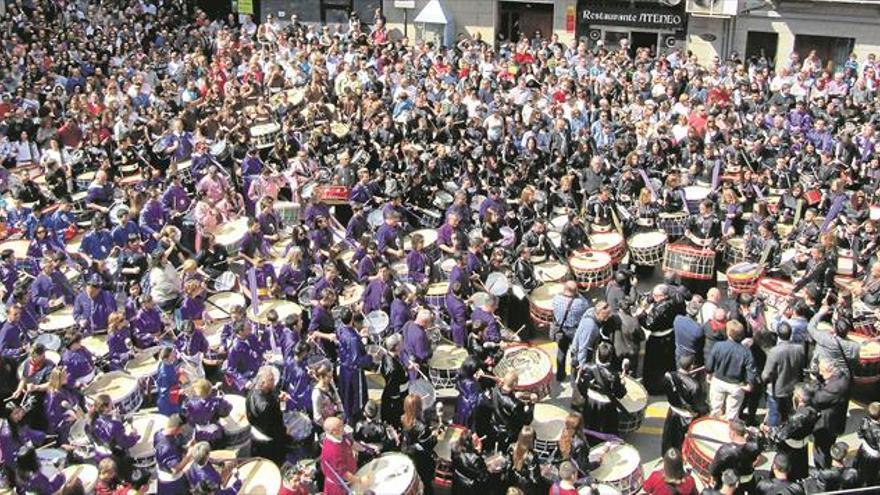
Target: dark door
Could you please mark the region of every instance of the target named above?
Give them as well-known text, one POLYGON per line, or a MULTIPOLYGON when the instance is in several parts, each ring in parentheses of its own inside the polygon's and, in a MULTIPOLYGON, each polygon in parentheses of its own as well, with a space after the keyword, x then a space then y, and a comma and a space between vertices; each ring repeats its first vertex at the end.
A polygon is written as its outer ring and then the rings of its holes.
POLYGON ((753 57, 758 58, 765 58, 772 68, 775 64, 775 59, 778 41, 778 34, 774 32, 770 32, 748 31, 747 37, 745 57, 749 59, 753 57))
POLYGON ((646 48, 650 49, 652 54, 656 53, 658 34, 653 32, 649 32, 631 31, 631 49, 634 53, 637 48, 646 48))
POLYGON ((499 34, 512 41, 518 41, 522 35, 530 39, 535 37, 536 33, 540 33, 542 38, 548 38, 552 35, 553 21, 553 5, 544 3, 506 2, 501 2, 499 6, 500 24, 499 34))

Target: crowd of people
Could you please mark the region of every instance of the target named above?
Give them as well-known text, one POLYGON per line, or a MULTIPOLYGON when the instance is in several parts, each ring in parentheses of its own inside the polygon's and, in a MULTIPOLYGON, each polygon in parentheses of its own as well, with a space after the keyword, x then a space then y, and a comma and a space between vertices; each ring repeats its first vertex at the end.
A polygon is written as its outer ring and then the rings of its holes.
POLYGON ((185 0, 9 0, 0 23, 0 152, 3 199, 0 285, 5 309, 0 336, 0 493, 97 494, 362 493, 484 493, 573 495, 611 490, 657 494, 797 494, 877 485, 880 460, 876 309, 880 303, 880 209, 874 209, 880 169, 878 63, 873 55, 836 65, 810 52, 779 61, 734 55, 702 64, 690 53, 535 36, 495 43, 461 34, 452 47, 392 36, 381 12, 337 26, 305 25, 293 17, 256 23, 246 15, 214 20, 185 0), (657 471, 611 472, 639 418, 638 391, 668 399, 657 471), (867 399, 855 447, 842 442, 851 397, 867 399), (547 417, 551 389, 572 391, 559 417, 547 417), (547 354, 530 343, 555 342, 555 369, 547 354))

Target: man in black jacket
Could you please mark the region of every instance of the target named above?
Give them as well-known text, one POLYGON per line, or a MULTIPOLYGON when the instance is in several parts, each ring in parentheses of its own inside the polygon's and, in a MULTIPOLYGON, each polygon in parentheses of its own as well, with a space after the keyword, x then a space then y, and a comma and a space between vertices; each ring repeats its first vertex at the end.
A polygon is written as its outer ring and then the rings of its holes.
POLYGON ((665 373, 664 382, 669 408, 663 427, 662 440, 662 452, 666 452, 669 448, 673 447, 680 450, 689 425, 696 418, 708 413, 705 394, 700 381, 692 374, 694 359, 693 355, 686 354, 678 359, 678 370, 665 373))
POLYGON ((503 452, 514 442, 523 426, 530 424, 533 420, 534 404, 537 400, 537 395, 531 394, 528 401, 522 399, 514 392, 518 382, 518 373, 514 370, 510 370, 502 379, 502 383, 492 391, 491 401, 492 409, 491 419, 494 438, 494 442, 488 442, 489 447, 494 443, 497 450, 503 452))
POLYGON ((769 350, 762 374, 762 380, 767 386, 767 414, 766 423, 770 426, 778 426, 786 421, 791 411, 792 402, 791 398, 795 384, 803 380, 803 371, 806 366, 806 358, 803 344, 790 342, 792 330, 788 322, 781 322, 777 328, 778 343, 769 350))
POLYGON ((786 479, 798 481, 807 477, 809 473, 808 453, 807 451, 809 438, 812 433, 819 418, 817 411, 811 405, 814 394, 812 385, 800 383, 793 390, 793 398, 794 410, 779 427, 772 427, 762 424, 762 430, 766 433, 769 440, 776 445, 777 452, 786 454, 790 468, 786 479))
POLYGON ((280 465, 284 461, 286 454, 286 445, 292 444, 292 440, 288 437, 279 402, 288 400, 287 394, 282 392, 280 397, 275 392, 275 378, 270 368, 264 366, 257 374, 257 385, 250 390, 246 402, 246 410, 247 418, 251 427, 254 451, 254 455, 267 458, 280 465))
POLYGON ((850 380, 849 376, 838 368, 832 360, 823 358, 819 362, 819 374, 821 378, 821 384, 813 399, 813 405, 819 411, 820 416, 814 430, 814 464, 817 469, 831 468, 831 449, 839 435, 843 434, 845 430, 849 395, 850 380))
POLYGON ((736 491, 737 495, 754 493, 755 484, 754 475, 754 464, 762 450, 759 439, 750 437, 744 423, 738 420, 732 420, 730 424, 730 442, 722 445, 716 453, 710 468, 710 472, 713 478, 716 489, 720 489, 722 482, 722 473, 729 469, 734 470, 739 478, 739 485, 736 491))

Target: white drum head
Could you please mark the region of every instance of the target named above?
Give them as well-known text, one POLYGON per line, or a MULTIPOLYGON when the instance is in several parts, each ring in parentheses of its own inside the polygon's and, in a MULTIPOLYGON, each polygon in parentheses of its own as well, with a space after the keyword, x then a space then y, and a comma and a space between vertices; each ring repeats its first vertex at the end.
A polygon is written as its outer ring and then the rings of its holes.
POLYGON ((357 471, 356 476, 362 481, 360 485, 361 490, 384 494, 406 494, 416 475, 415 467, 412 461, 405 455, 398 453, 387 453, 368 463, 357 471))
POLYGON ((640 455, 636 449, 630 445, 626 444, 617 444, 608 451, 603 458, 600 466, 592 472, 593 477, 599 482, 611 482, 630 477, 637 469, 641 469, 640 455))
POLYGON ((561 436, 569 411, 561 407, 545 403, 539 403, 535 405, 533 421, 531 425, 535 431, 536 438, 543 441, 558 441, 561 436))
POLYGON ((282 480, 279 468, 269 460, 257 458, 242 465, 238 468, 238 478, 242 480, 242 485, 239 493, 245 493, 251 495, 274 495, 278 493, 282 486, 282 480))
POLYGON ((140 435, 140 440, 129 451, 133 457, 142 457, 149 454, 154 451, 154 447, 153 438, 156 432, 162 430, 168 421, 168 417, 160 414, 141 414, 133 416, 132 423, 132 429, 140 435))
POLYGON ((509 291, 510 287, 508 278, 503 273, 497 272, 493 272, 488 275, 485 285, 486 289, 492 294, 496 296, 503 296, 509 291))

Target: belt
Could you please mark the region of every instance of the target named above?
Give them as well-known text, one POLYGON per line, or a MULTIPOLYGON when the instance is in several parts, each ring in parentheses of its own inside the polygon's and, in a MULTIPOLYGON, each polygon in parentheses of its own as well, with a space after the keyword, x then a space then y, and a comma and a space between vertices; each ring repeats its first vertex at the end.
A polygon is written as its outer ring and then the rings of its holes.
POLYGON ((670 334, 675 330, 673 329, 669 329, 664 331, 658 332, 651 332, 650 335, 651 338, 659 338, 664 337, 670 334))
POLYGON ((878 450, 869 445, 865 442, 864 441, 861 443, 861 447, 865 450, 865 452, 869 454, 873 457, 880 457, 880 450, 878 450))
POLYGON ((404 394, 408 393, 409 389, 409 385, 407 381, 399 386, 399 392, 400 394, 404 394))
POLYGON ((650 227, 654 225, 654 220, 649 218, 640 218, 636 220, 636 224, 640 226, 643 226, 650 227))
POLYGON ((794 439, 788 438, 784 440, 785 444, 794 449, 799 449, 804 448, 808 443, 811 437, 807 437, 802 439, 794 439))
POLYGON ((692 419, 694 416, 694 414, 686 410, 673 406, 670 405, 669 408, 673 413, 681 417, 688 419, 692 419))

